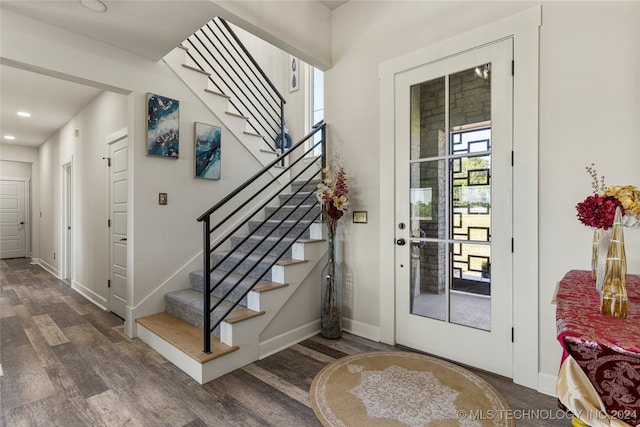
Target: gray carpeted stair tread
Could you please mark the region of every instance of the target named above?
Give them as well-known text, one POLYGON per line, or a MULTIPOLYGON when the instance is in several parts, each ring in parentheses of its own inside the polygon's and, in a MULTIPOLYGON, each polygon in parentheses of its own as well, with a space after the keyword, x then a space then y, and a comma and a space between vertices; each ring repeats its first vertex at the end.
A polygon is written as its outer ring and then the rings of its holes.
POLYGON ((292 250, 291 246, 295 240, 293 237, 274 237, 270 236, 266 237, 253 234, 246 241, 242 242, 245 238, 241 236, 231 238, 231 244, 234 248, 239 244, 238 250, 242 252, 251 252, 257 254, 263 254, 268 253, 274 256, 282 256, 291 257, 292 250))
POLYGON ((318 178, 317 180, 312 180, 307 183, 304 181, 296 181, 291 184, 292 189, 292 193, 296 193, 299 189, 302 189, 302 191, 312 192, 317 190, 317 185, 321 182, 318 178))
POLYGON ((248 277, 259 278, 266 280, 271 280, 271 276, 270 265, 274 265, 282 257, 277 257, 269 255, 263 255, 251 254, 235 251, 228 256, 222 263, 218 264, 227 254, 227 252, 221 252, 212 254, 211 268, 226 271, 230 271, 234 273, 243 275, 248 272, 248 277))
MULTIPOLYGON (((167 312, 201 329, 203 328, 203 293, 190 289, 183 289, 165 294, 164 298, 167 312)), ((218 321, 221 317, 233 304, 228 301, 223 301, 211 314, 211 320, 212 324, 218 321)), ((246 303, 241 303, 233 309, 238 310, 246 308, 246 303)), ((219 298, 211 297, 211 306, 218 302, 219 298)), ((213 335, 219 336, 217 329, 213 331, 213 335)))
MULTIPOLYGON (((304 219, 299 221, 291 220, 287 220, 283 221, 279 220, 268 220, 263 223, 262 221, 249 221, 249 233, 264 236, 273 230, 270 236, 275 237, 279 237, 283 235, 289 235, 296 236, 305 228, 315 221, 308 219, 304 219)), ((307 238, 309 235, 309 230, 307 230, 302 234, 301 238, 307 238)))
MULTIPOLYGON (((219 298, 223 296, 229 289, 235 285, 242 279, 241 283, 238 286, 233 292, 231 296, 239 295, 251 287, 270 282, 263 280, 258 280, 256 284, 256 278, 247 277, 243 279, 241 275, 232 273, 227 276, 222 284, 212 291, 212 295, 219 298)), ((190 289, 200 292, 204 292, 204 283, 202 270, 197 270, 190 273, 190 289)), ((213 284, 218 282, 228 273, 220 270, 214 270, 211 274, 211 283, 213 284)))
POLYGON ((279 195, 280 205, 285 206, 290 205, 296 206, 302 203, 307 204, 311 204, 317 200, 315 195, 315 191, 302 191, 294 195, 288 194, 283 194, 279 195))
POLYGON ((311 203, 296 207, 294 206, 266 207, 265 210, 265 216, 271 220, 288 220, 309 219, 313 219, 321 210, 319 203, 315 204, 311 203))

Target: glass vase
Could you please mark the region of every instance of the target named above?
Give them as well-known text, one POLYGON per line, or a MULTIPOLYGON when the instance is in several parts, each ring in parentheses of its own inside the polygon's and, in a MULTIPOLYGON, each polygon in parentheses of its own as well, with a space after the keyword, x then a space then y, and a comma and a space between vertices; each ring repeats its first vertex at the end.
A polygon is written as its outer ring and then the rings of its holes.
POLYGON ((603 234, 604 230, 600 228, 595 228, 594 231, 592 247, 592 258, 591 262, 592 278, 597 281, 598 261, 598 248, 601 238, 603 234))
POLYGON ((599 239, 597 246, 594 250, 597 252, 596 279, 596 290, 600 293, 602 293, 606 267, 606 262, 608 254, 610 244, 612 236, 612 230, 614 229, 610 228, 606 230, 600 230, 600 234, 599 239))
POLYGON ((626 290, 626 256, 624 246, 623 227, 621 223, 621 212, 619 206, 616 211, 609 248, 607 254, 606 264, 603 285, 601 296, 601 305, 600 309, 601 313, 605 315, 623 318, 627 317, 628 307, 628 300, 626 290))
POLYGON ((321 328, 320 333, 322 337, 329 339, 336 339, 341 337, 342 329, 342 271, 340 265, 336 259, 336 237, 335 233, 329 233, 328 238, 328 244, 327 263, 322 271, 321 290, 321 328))

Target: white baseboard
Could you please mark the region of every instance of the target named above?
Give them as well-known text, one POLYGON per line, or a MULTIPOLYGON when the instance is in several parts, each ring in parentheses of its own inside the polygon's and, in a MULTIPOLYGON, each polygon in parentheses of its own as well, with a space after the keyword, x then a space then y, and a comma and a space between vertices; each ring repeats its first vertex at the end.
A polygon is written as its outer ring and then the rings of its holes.
POLYGON ((541 393, 546 394, 553 397, 556 397, 556 390, 557 376, 538 372, 538 391, 541 393))
POLYGON ((380 328, 376 326, 371 325, 361 322, 357 321, 347 318, 343 318, 343 329, 351 334, 356 335, 373 341, 380 342, 380 328))
POLYGON ((37 259, 37 264, 47 271, 51 274, 58 279, 62 279, 60 273, 57 269, 41 259, 37 259))
POLYGON ((319 333, 320 327, 320 321, 317 320, 275 337, 267 340, 259 344, 259 358, 262 359, 274 354, 289 347, 313 336, 319 333))
POLYGON ((34 265, 38 265, 40 260, 38 259, 40 258, 33 258, 32 256, 30 264, 34 265))
POLYGON ((107 310, 107 299, 99 295, 90 289, 73 279, 71 286, 74 290, 99 307, 104 310, 107 310))

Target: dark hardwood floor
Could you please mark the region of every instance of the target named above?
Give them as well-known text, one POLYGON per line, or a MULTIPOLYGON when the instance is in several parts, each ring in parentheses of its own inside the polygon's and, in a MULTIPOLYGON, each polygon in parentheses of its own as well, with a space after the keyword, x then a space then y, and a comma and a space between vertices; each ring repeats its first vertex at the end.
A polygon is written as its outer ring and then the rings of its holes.
MULTIPOLYGON (((310 407, 308 393, 311 382, 322 367, 340 357, 359 352, 395 348, 345 333, 340 340, 325 340, 318 336, 201 386, 141 341, 124 336, 122 320, 90 303, 64 283, 25 259, 0 260, 0 425, 8 426, 320 426, 310 407)), ((508 379, 484 372, 472 370, 494 386, 510 403, 518 426, 570 426, 570 419, 558 415, 556 399, 514 384, 508 379)))

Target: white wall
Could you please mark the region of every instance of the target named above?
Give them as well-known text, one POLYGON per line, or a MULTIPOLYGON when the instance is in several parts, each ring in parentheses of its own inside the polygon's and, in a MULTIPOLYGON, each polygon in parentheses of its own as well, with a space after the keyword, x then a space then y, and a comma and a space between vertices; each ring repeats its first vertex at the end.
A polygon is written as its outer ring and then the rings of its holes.
POLYGON ((21 146, 3 143, 0 146, 0 177, 16 177, 10 172, 11 166, 5 168, 8 164, 13 162, 29 166, 20 166, 30 168, 29 178, 31 177, 30 202, 31 212, 30 220, 31 241, 30 247, 31 251, 31 257, 35 259, 39 258, 39 220, 38 220, 40 208, 40 173, 39 168, 38 149, 34 147, 21 146))
POLYGON ((108 278, 108 230, 106 226, 108 189, 107 182, 107 164, 103 158, 106 154, 105 145, 106 136, 126 126, 126 96, 110 92, 102 92, 40 147, 40 160, 42 181, 40 253, 42 261, 57 274, 60 274, 63 246, 61 234, 63 214, 63 165, 72 162, 73 238, 72 286, 91 296, 96 303, 105 306, 108 293, 106 282, 108 278))
POLYGON ((15 161, 11 161, 5 160, 0 159, 0 177, 31 178, 32 172, 32 167, 30 162, 15 161))
MULTIPOLYGON (((583 168, 595 161, 599 173, 605 176, 608 185, 640 185, 640 96, 640 81, 640 2, 545 2, 543 8, 543 24, 541 28, 540 71, 540 266, 540 324, 541 372, 553 374, 557 371, 560 353, 555 338, 554 307, 549 304, 556 283, 569 269, 589 269, 592 231, 578 222, 575 216, 575 205, 591 193, 590 178, 583 168)), ((624 230, 629 273, 640 274, 640 230, 624 230)))
MULTIPOLYGON (((555 308, 550 303, 555 284, 569 269, 589 269, 591 232, 575 220, 575 205, 590 193, 589 178, 583 167, 595 160, 610 183, 640 185, 639 144, 640 89, 637 77, 639 70, 640 2, 544 2, 540 35, 540 235, 539 293, 540 297, 540 373, 555 376, 559 365, 560 349, 555 337, 555 308)), ((349 173, 353 210, 369 210, 369 223, 365 225, 343 223, 345 250, 345 270, 352 283, 345 301, 352 301, 351 306, 345 308, 345 316, 374 328, 379 326, 379 280, 371 266, 393 261, 379 259, 378 246, 394 242, 381 242, 378 237, 379 213, 394 206, 381 206, 378 192, 380 180, 393 178, 379 176, 378 133, 378 67, 380 63, 455 35, 463 29, 475 28, 528 8, 537 3, 526 2, 430 2, 352 1, 335 10, 332 17, 333 68, 326 73, 326 117, 330 132, 329 140, 343 156, 349 173)), ((640 272, 640 232, 630 231, 625 234, 630 272, 640 272)))

